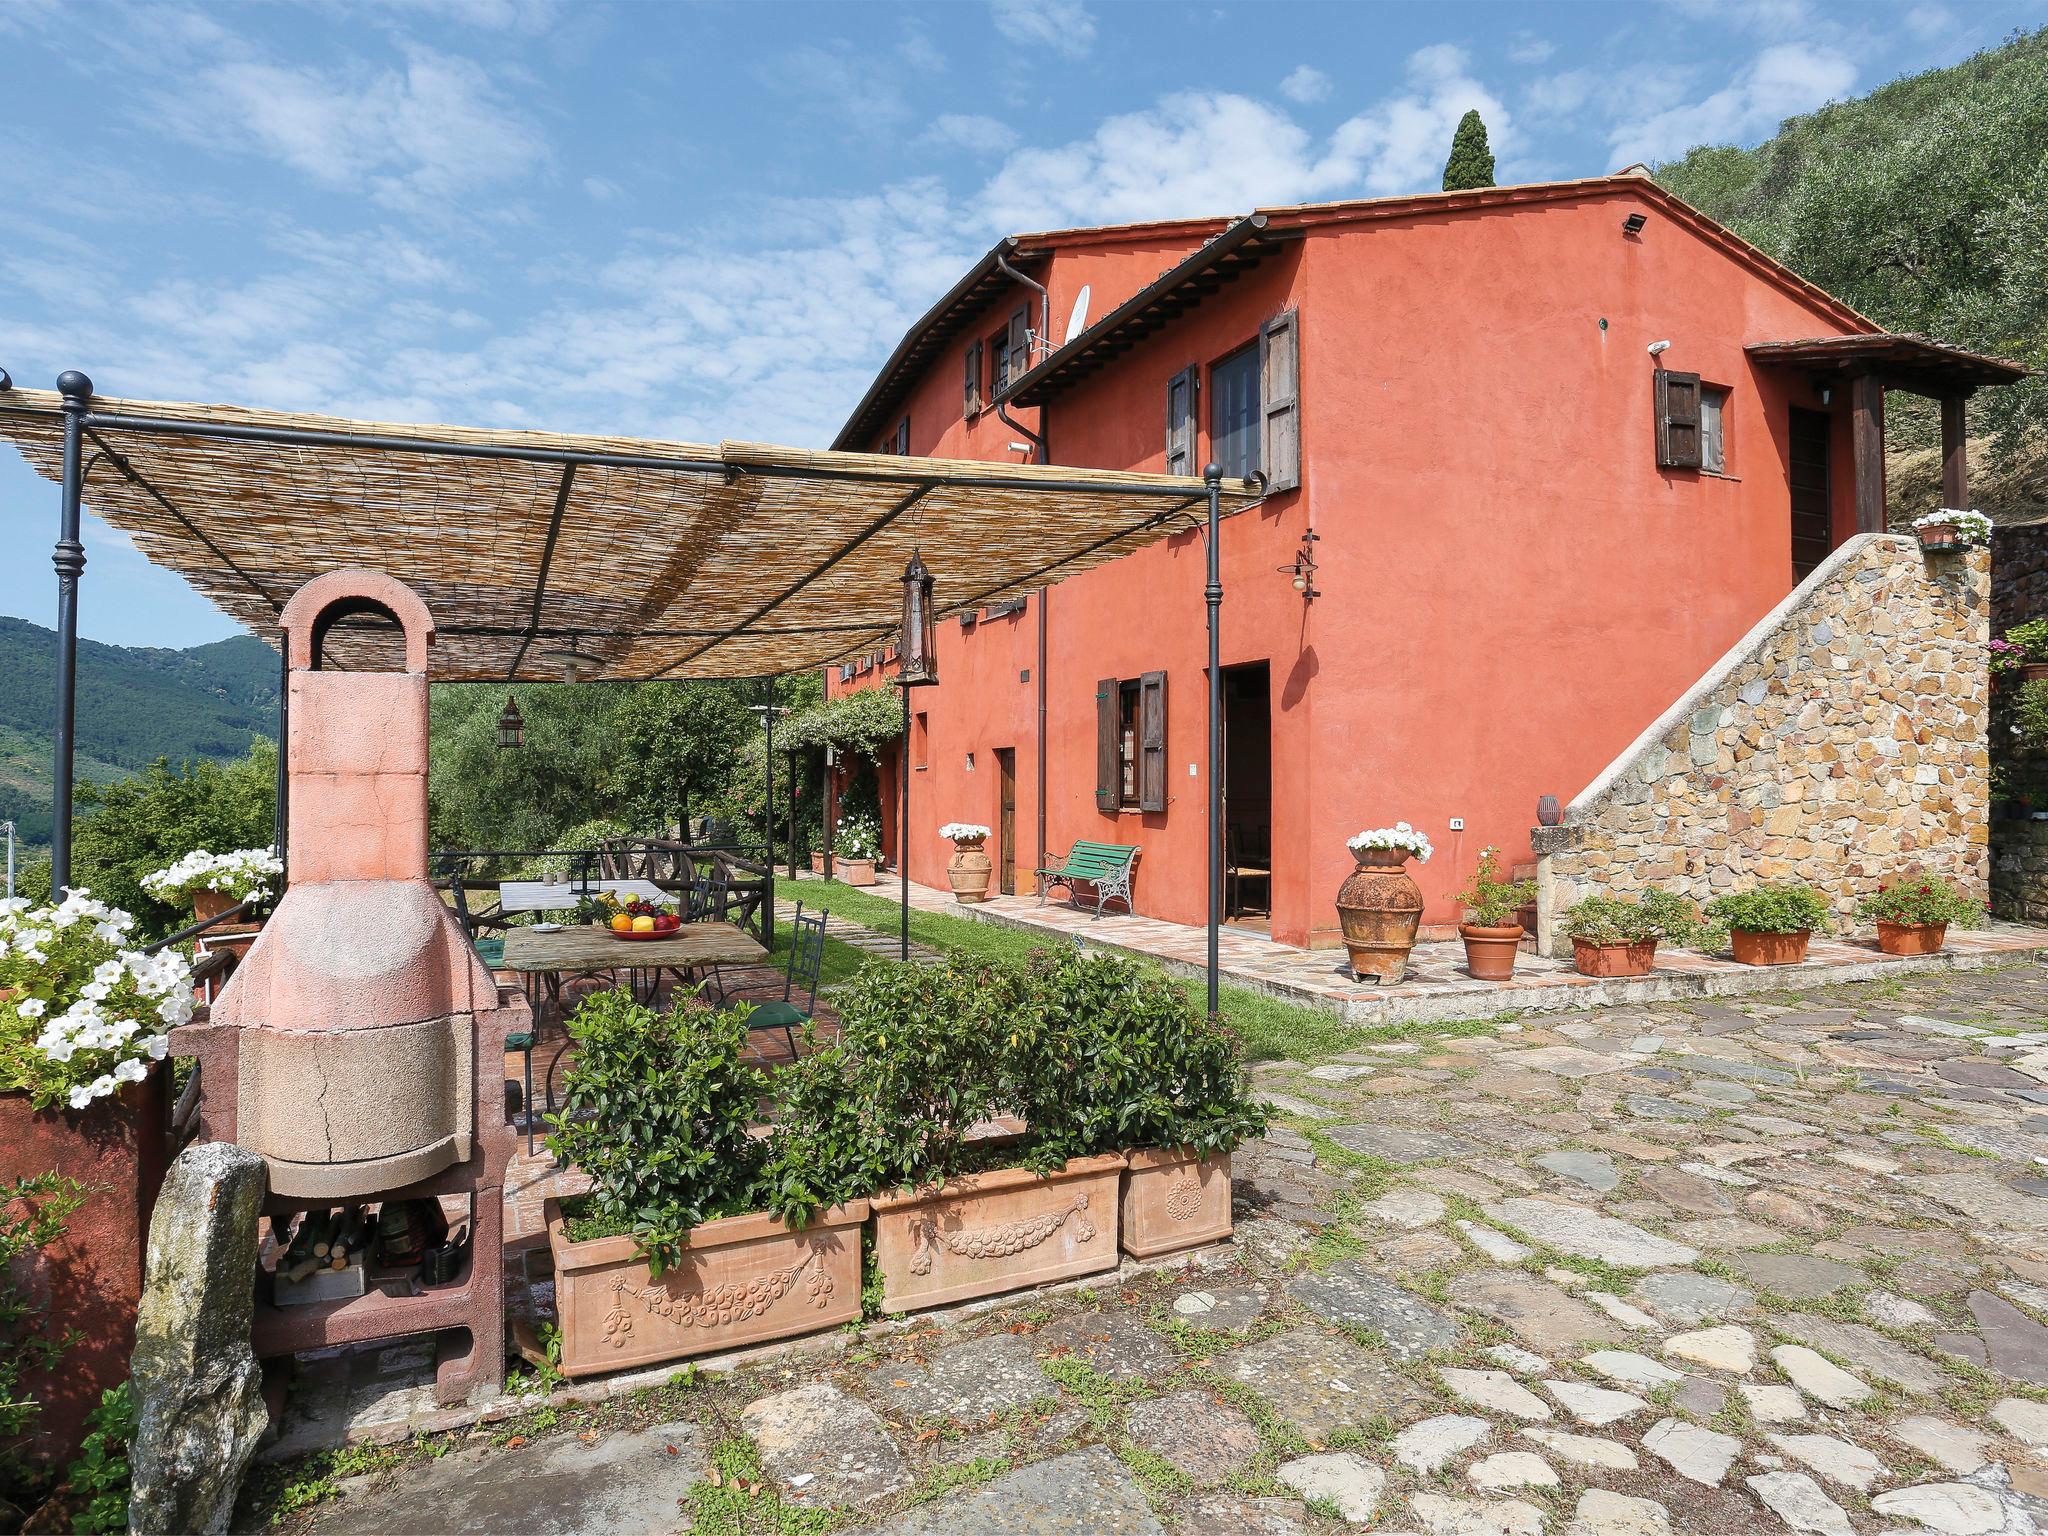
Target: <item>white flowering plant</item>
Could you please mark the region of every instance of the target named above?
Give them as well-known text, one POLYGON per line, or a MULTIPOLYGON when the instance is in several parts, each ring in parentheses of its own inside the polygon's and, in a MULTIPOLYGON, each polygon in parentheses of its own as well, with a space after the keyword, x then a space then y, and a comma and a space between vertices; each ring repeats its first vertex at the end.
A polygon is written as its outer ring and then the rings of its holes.
POLYGON ((1367 850, 1405 850, 1412 854, 1418 863, 1427 861, 1433 855, 1433 846, 1428 837, 1405 821, 1399 821, 1391 827, 1362 831, 1347 840, 1347 846, 1354 855, 1367 850))
POLYGON ((283 863, 271 849, 251 848, 216 854, 202 848, 189 853, 165 868, 143 877, 139 883, 147 893, 175 906, 185 903, 198 891, 211 891, 237 900, 267 900, 272 893, 272 882, 283 874, 283 863))
POLYGON ((837 824, 833 847, 835 858, 859 861, 871 861, 879 856, 881 844, 880 828, 873 818, 863 815, 851 815, 837 824))
POLYGON ((943 839, 956 843, 982 841, 987 839, 991 834, 991 829, 984 825, 960 822, 950 822, 939 828, 939 834, 943 839))
POLYGON ((1993 524, 1989 517, 1979 511, 1943 508, 1913 519, 1912 526, 1916 531, 1935 526, 1951 526, 1963 542, 1972 545, 1988 544, 1992 538, 1993 524))
POLYGON ((170 949, 151 956, 128 946, 135 919, 78 889, 54 906, 34 906, 22 899, 0 900, 0 1092, 26 1093, 36 1110, 64 1106, 77 1111, 148 1076, 149 1064, 166 1057, 171 1029, 190 1020, 195 1002, 187 957, 170 949))

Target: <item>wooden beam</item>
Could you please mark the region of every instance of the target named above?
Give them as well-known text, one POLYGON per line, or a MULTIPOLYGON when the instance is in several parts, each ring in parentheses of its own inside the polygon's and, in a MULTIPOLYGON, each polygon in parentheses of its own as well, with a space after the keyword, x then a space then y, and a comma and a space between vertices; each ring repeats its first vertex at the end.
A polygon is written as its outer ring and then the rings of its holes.
POLYGON ((1967 462, 1967 440, 1965 416, 1965 397, 1959 394, 1943 396, 1940 402, 1943 506, 1954 509, 1968 509, 1967 462))
POLYGON ((1872 373, 1854 375, 1850 385, 1850 404, 1853 480, 1857 533, 1885 532, 1887 526, 1885 484, 1883 409, 1883 381, 1872 373))

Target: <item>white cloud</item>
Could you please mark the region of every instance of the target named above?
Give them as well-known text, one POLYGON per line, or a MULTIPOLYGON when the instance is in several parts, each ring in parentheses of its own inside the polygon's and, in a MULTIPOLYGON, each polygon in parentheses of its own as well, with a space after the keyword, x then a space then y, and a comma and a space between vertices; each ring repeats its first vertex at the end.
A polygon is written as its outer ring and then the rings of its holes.
POLYGON ((1032 49, 1048 48, 1071 59, 1088 55, 1096 39, 1096 22, 1082 0, 990 0, 991 16, 999 33, 1008 40, 1032 49))
POLYGON ((1548 40, 1524 29, 1516 33, 1509 41, 1506 51, 1511 62, 1524 65, 1533 65, 1545 62, 1556 52, 1556 45, 1548 40))
POLYGON ((1906 28, 1919 40, 1931 42, 1954 38, 1959 28, 1959 22, 1953 12, 1946 5, 1930 3, 1916 5, 1907 10, 1904 17, 1906 28))
POLYGON ((1380 196, 1436 188, 1455 127, 1465 112, 1477 109, 1488 127, 1489 144, 1497 159, 1515 146, 1514 124, 1505 105, 1469 74, 1469 55, 1453 44, 1437 44, 1417 51, 1408 59, 1409 91, 1380 103, 1341 126, 1333 139, 1332 150, 1339 159, 1356 163, 1366 191, 1380 196))
POLYGON ((1017 142, 1017 133, 997 119, 978 114, 942 114, 920 136, 920 141, 943 148, 955 149, 978 155, 999 154, 1012 148, 1017 142))
POLYGON ((417 205, 530 174, 547 161, 547 148, 537 128, 511 103, 482 68, 469 60, 407 45, 403 67, 371 71, 349 66, 321 67, 278 64, 231 41, 180 74, 179 86, 152 94, 150 122, 215 149, 248 148, 333 188, 368 191, 382 202, 397 206, 417 205))
POLYGON ((1542 119, 1566 119, 1572 117, 1593 98, 1600 85, 1600 78, 1593 70, 1581 69, 1538 77, 1529 82, 1522 94, 1522 105, 1532 116, 1542 119))
POLYGON ((900 122, 910 111, 895 73, 844 39, 825 44, 806 43, 777 58, 761 62, 755 73, 764 84, 797 102, 802 111, 830 117, 840 129, 865 134, 900 122))
POLYGON ((1281 81, 1279 87, 1281 94, 1298 103, 1307 104, 1327 99, 1332 89, 1332 80, 1326 72, 1306 64, 1298 66, 1281 81))
POLYGON ((1849 93, 1858 78, 1856 64, 1835 49, 1798 44, 1777 44, 1763 50, 1726 85, 1703 98, 1618 124, 1609 134, 1615 163, 1671 159, 1700 144, 1749 142, 1770 133, 1783 118, 1812 110, 1849 93))
POLYGON ((623 196, 623 190, 616 182, 604 177, 592 175, 584 177, 581 184, 585 192, 595 203, 611 203, 623 196))

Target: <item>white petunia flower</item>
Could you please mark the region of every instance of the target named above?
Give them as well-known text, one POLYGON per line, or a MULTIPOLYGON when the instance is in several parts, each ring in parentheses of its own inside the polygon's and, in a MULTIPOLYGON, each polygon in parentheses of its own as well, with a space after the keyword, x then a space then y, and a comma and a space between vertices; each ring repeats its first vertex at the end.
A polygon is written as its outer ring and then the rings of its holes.
POLYGON ((73 1086, 69 1093, 69 1104, 72 1109, 83 1109, 91 1103, 94 1095, 90 1087, 80 1086, 73 1086))
POLYGON ((168 1039, 166 1035, 159 1034, 150 1037, 143 1042, 144 1049, 152 1060, 163 1060, 167 1053, 168 1039))
POLYGON ((28 1019, 41 1018, 47 1011, 47 1000, 40 998, 27 998, 16 1004, 18 1016, 28 1019))
POLYGON ((141 1082, 148 1076, 148 1070, 139 1060, 129 1059, 121 1062, 114 1068, 112 1077, 120 1082, 141 1082))

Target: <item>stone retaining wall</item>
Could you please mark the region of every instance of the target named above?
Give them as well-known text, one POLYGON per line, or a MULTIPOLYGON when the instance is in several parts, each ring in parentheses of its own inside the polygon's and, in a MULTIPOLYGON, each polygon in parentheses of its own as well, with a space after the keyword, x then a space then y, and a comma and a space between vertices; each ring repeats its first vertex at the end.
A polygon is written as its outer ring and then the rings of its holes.
MULTIPOLYGON (((2048 613, 2048 521, 1998 525, 1992 546, 1991 631, 1995 636, 2048 613)), ((2002 818, 1992 824, 1992 908, 1998 915, 2032 921, 2048 921, 2048 823, 2002 818)), ((1994 767, 2002 772, 2000 797, 2021 797, 2035 807, 2048 808, 2048 750, 2020 745, 2012 725, 2010 704, 2017 685, 2010 682, 1995 695, 1990 740, 1994 767)))
POLYGON ((1762 881, 1801 880, 1826 893, 1842 917, 1888 877, 1909 869, 1935 871, 1982 900, 1988 883, 1988 553, 1927 558, 1910 537, 1872 533, 1846 542, 1572 802, 1561 825, 1531 834, 1538 857, 1539 944, 1547 953, 1567 952, 1556 916, 1584 896, 1668 888, 1699 901, 1762 881))
POLYGON ((2048 922, 2048 822, 2029 820, 2007 819, 1994 823, 1990 883, 1992 909, 2000 916, 2036 923, 2048 922))

